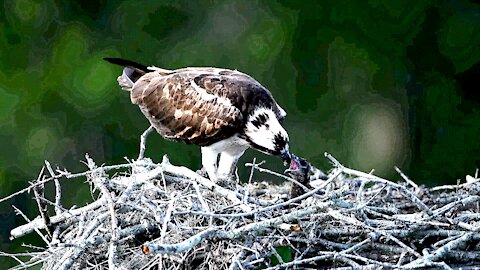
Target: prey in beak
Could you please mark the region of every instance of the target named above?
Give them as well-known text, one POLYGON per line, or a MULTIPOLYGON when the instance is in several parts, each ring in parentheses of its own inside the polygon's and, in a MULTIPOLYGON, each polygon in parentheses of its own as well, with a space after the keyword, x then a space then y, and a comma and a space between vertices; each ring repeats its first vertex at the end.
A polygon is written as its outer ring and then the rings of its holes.
POLYGON ((324 172, 317 168, 313 166, 306 160, 300 157, 295 156, 294 154, 290 154, 290 167, 283 172, 298 181, 302 183, 307 183, 311 180, 315 180, 318 179, 323 180, 327 180, 328 176, 324 172))
POLYGON ((292 154, 290 154, 290 167, 283 172, 288 175, 302 183, 307 183, 309 180, 309 172, 310 174, 311 166, 309 162, 308 162, 304 159, 296 156, 292 154))
MULTIPOLYGON (((308 189, 312 189, 312 186, 310 184, 310 180, 316 179, 320 179, 324 180, 328 179, 327 175, 326 175, 320 170, 311 165, 309 162, 302 158, 296 156, 290 153, 290 167, 283 172, 296 180, 308 189)), ((300 196, 305 193, 304 189, 298 185, 294 183, 292 183, 290 195, 292 199, 293 198, 300 196)))
MULTIPOLYGON (((308 189, 311 189, 309 174, 311 166, 305 159, 296 156, 291 154, 290 166, 284 173, 296 180, 308 189)), ((300 196, 305 193, 305 190, 300 186, 295 183, 291 183, 290 197, 293 198, 300 196)))

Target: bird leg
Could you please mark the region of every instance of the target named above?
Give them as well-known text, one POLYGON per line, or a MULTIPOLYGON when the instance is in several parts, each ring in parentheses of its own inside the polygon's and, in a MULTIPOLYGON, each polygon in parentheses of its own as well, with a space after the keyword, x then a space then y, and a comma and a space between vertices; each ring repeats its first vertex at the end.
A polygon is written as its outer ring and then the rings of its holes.
POLYGON ((221 153, 219 163, 217 174, 218 178, 228 178, 233 172, 237 163, 238 159, 242 156, 245 151, 245 149, 239 149, 239 151, 225 151, 221 153))
POLYGON ((202 165, 203 167, 206 171, 210 179, 210 180, 215 181, 217 177, 217 166, 218 152, 215 151, 209 147, 201 147, 202 161, 202 165))

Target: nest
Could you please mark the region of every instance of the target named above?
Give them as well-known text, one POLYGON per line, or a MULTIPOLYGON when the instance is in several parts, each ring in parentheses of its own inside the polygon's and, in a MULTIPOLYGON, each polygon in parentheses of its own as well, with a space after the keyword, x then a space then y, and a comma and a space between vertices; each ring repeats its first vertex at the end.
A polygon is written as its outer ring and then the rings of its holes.
POLYGON ((328 154, 334 166, 326 181, 316 180, 299 196, 292 199, 289 194, 292 185, 300 185, 295 180, 264 169, 254 162, 248 184, 232 180, 228 186, 220 186, 187 168, 172 165, 165 156, 160 165, 144 158, 121 165, 97 167, 92 159, 87 156, 88 171, 76 174, 52 168, 47 162, 46 169, 29 188, 34 190, 40 213, 38 217, 10 231, 13 239, 36 231, 45 242, 45 250, 31 249, 21 254, 2 254, 18 261, 17 269, 24 269, 41 264, 43 269, 292 269, 390 269, 441 268, 450 269, 480 264, 480 242, 479 177, 469 177, 467 183, 433 188, 419 187, 397 169, 403 181, 395 183, 372 175, 346 168, 328 154), (95 199, 91 203, 80 208, 64 209, 61 204, 61 179, 86 177, 95 199), (282 186, 253 181, 263 173, 272 173, 287 180, 282 186), (43 184, 53 181, 57 190, 55 200, 47 200, 43 193, 43 184))

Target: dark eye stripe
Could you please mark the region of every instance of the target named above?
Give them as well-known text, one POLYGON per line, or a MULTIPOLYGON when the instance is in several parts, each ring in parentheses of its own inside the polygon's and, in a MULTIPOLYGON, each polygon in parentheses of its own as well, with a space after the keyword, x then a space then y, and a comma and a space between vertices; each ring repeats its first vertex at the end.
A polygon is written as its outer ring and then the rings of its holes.
POLYGON ((264 113, 260 113, 262 114, 258 114, 251 122, 256 128, 258 128, 266 123, 268 119, 268 115, 264 113))
POLYGON ((282 134, 278 133, 274 135, 274 143, 275 149, 276 151, 280 151, 284 149, 285 148, 288 141, 282 134))

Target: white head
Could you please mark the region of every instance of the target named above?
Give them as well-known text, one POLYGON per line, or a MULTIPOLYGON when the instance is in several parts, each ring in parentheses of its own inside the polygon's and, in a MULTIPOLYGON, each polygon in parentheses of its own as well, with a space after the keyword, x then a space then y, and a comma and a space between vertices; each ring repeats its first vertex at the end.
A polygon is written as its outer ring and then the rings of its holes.
POLYGON ((247 140, 253 148, 270 155, 280 156, 288 154, 288 146, 289 138, 287 133, 281 125, 272 109, 260 107, 256 109, 249 115, 246 126, 245 133, 247 140))

